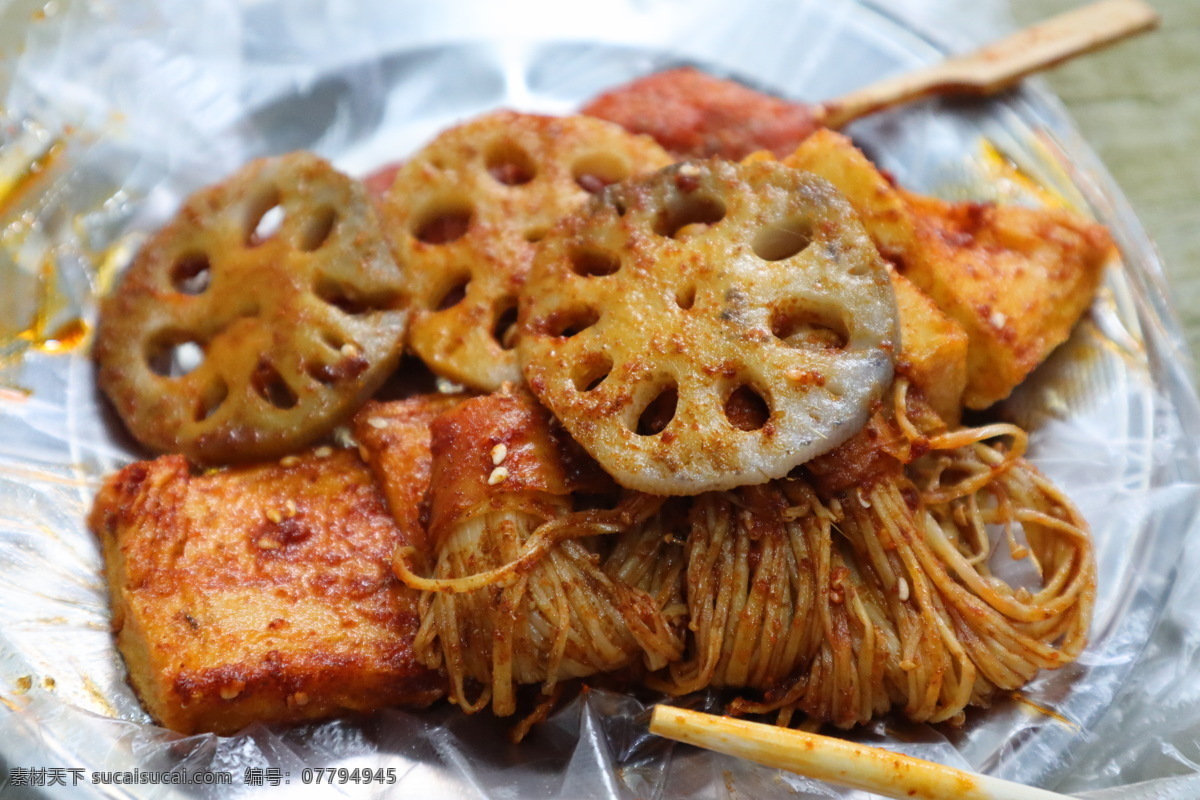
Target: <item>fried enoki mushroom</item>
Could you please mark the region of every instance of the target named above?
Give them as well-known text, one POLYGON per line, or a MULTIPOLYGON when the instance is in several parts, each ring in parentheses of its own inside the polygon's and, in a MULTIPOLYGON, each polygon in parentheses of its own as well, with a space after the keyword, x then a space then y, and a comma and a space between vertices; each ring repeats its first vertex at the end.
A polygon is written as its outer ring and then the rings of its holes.
POLYGON ((196 462, 217 463, 274 457, 292 452, 323 435, 348 416, 382 384, 401 356, 408 315, 403 275, 392 258, 363 187, 312 154, 296 153, 252 162, 229 179, 190 197, 176 217, 146 242, 116 290, 102 302, 94 354, 99 366, 99 383, 136 439, 155 450, 181 452, 196 462))
POLYGON ((612 489, 611 481, 552 423, 548 414, 529 395, 499 393, 465 401, 435 420, 432 427, 431 534, 435 567, 430 579, 414 574, 412 549, 398 549, 393 565, 399 578, 410 587, 422 590, 421 625, 413 647, 427 665, 447 671, 451 698, 468 714, 490 705, 497 716, 514 713, 518 684, 540 684, 549 696, 559 682, 640 663, 655 670, 683 655, 682 558, 660 498, 632 494, 612 509, 574 509, 573 494, 612 489))
POLYGON ((520 371, 513 351, 517 302, 537 242, 551 226, 608 184, 670 164, 671 158, 649 138, 630 134, 610 123, 584 117, 557 118, 500 111, 446 131, 401 167, 383 202, 386 227, 397 258, 411 275, 415 308, 409 347, 438 374, 477 390, 495 391, 506 381, 519 382, 520 371))
POLYGON ((961 722, 967 706, 986 706, 997 690, 1017 690, 1043 669, 1060 668, 1077 658, 1085 645, 1095 597, 1094 547, 1084 520, 1063 494, 1022 458, 1026 433, 1012 425, 924 433, 906 414, 903 382, 898 380, 896 416, 890 422, 896 458, 880 449, 852 487, 832 491, 828 471, 695 498, 687 547, 687 597, 694 639, 688 657, 651 682, 653 686, 678 695, 713 686, 761 690, 759 697, 734 700, 731 713, 780 713, 784 725, 796 710, 846 728, 895 708, 917 722, 961 722), (1023 577, 997 574, 995 552, 1006 538, 1011 559, 1029 565, 1023 577))
POLYGON ((656 494, 677 495, 762 483, 839 444, 865 423, 869 408, 890 382, 899 335, 895 300, 887 269, 850 207, 826 181, 770 162, 739 164, 685 161, 649 177, 615 186, 550 232, 543 241, 521 302, 519 351, 529 385, 583 447, 623 486, 656 494))

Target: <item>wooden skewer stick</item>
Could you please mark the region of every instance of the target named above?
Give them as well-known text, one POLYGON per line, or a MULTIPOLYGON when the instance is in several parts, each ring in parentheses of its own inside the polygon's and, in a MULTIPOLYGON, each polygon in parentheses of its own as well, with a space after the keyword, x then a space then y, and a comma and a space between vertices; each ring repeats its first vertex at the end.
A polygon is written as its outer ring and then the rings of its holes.
POLYGON ((663 737, 732 755, 768 766, 787 770, 844 787, 866 791, 901 800, 1065 800, 1067 796, 983 775, 975 774, 881 749, 816 734, 660 705, 654 708, 649 731, 663 737))
POLYGON ((853 120, 873 112, 935 94, 959 94, 988 95, 1009 87, 1027 75, 1056 65, 1075 56, 1092 52, 1139 33, 1155 28, 1161 21, 1156 11, 1142 0, 1103 0, 1060 15, 1016 33, 972 53, 953 57, 928 67, 877 82, 839 98, 816 106, 814 110, 817 122, 831 128, 839 128, 853 120))

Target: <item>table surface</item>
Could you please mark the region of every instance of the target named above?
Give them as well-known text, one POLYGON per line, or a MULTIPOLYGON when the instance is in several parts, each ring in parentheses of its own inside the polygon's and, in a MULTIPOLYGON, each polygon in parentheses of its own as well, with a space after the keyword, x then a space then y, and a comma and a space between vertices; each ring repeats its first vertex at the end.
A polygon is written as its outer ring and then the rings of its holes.
MULTIPOLYGON (((1171 287, 1173 299, 1193 354, 1192 379, 1200 378, 1194 357, 1200 354, 1200 107, 1200 0, 1147 0, 1162 15, 1161 29, 1060 67, 1046 75, 1051 88, 1062 98, 1085 138, 1098 153, 1127 196, 1158 249, 1171 287)), ((1024 26, 1082 4, 1082 0, 1010 0, 1016 22, 1024 26)))

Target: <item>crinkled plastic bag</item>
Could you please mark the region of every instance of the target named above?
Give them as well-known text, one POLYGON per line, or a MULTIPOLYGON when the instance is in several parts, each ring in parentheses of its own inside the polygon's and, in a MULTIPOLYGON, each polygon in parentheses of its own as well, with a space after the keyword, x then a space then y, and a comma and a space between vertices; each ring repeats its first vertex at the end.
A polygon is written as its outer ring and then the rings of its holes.
MULTIPOLYGON (((836 790, 795 776, 659 740, 645 732, 649 709, 636 698, 587 689, 517 747, 504 743, 508 723, 443 707, 420 713, 397 711, 290 728, 253 727, 235 737, 179 736, 151 725, 128 687, 111 636, 99 552, 83 521, 101 477, 138 454, 95 392, 91 365, 77 339, 95 314, 95 301, 149 230, 166 221, 185 195, 258 155, 302 148, 317 151, 356 175, 401 157, 449 123, 498 106, 564 113, 604 88, 658 68, 689 62, 795 99, 820 100, 996 36, 1008 27, 1003 5, 910 0, 876 5, 848 0, 730 3, 641 0, 579 6, 547 2, 368 3, 204 0, 157 3, 52 0, 43 7, 0 2, 0 45, 7 49, 0 76, 6 111, 0 143, 0 455, 0 751, 12 767, 75 768, 47 795, 167 798, 292 795, 511 797, 843 796, 836 790), (232 775, 233 785, 91 785, 91 775, 126 771, 232 775), (320 767, 392 769, 396 781, 311 783, 320 767), (24 184, 3 183, 31 163, 35 170, 24 184)), ((914 725, 888 717, 849 736, 944 763, 1079 791, 1179 775, 1144 788, 1195 795, 1200 723, 1199 628, 1191 613, 1200 601, 1200 538, 1194 535, 1200 472, 1195 451, 1198 409, 1153 248, 1112 181, 1037 81, 990 103, 936 100, 859 121, 849 131, 904 186, 949 197, 1030 201, 1025 182, 997 172, 988 147, 1001 152, 1035 183, 1109 224, 1124 253, 1087 320, 1006 407, 1006 414, 1034 427, 1032 457, 1082 508, 1096 536, 1101 583, 1091 645, 1077 664, 1041 676, 1019 694, 970 713, 963 729, 914 725)), ((719 711, 714 697, 692 700, 719 711)))

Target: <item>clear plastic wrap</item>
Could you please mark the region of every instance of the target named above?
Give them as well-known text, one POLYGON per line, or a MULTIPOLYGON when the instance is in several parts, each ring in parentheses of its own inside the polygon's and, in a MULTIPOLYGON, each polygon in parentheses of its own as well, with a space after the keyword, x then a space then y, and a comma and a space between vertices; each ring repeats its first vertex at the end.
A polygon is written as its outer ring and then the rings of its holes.
MULTIPOLYGON (((587 690, 517 747, 503 743, 507 723, 442 707, 422 714, 396 711, 294 728, 253 728, 236 737, 180 737, 149 724, 127 684, 112 640, 98 548, 83 521, 102 476, 136 456, 136 450, 97 396, 79 324, 94 319, 95 301, 147 232, 168 218, 186 194, 261 154, 312 148, 355 175, 403 156, 446 124, 495 107, 565 113, 600 90, 656 68, 689 62, 795 99, 821 100, 1004 32, 1003 6, 915 0, 877 5, 849 0, 729 3, 638 0, 609 4, 504 3, 232 2, 102 3, 49 4, 28 20, 26 42, 0 77, 6 96, 0 178, 14 178, 13 164, 34 163, 36 179, 0 185, 0 560, 0 751, 9 765, 112 771, 228 770, 234 786, 85 786, 98 796, 161 798, 327 794, 331 787, 304 784, 304 767, 395 767, 397 784, 335 784, 344 796, 513 797, 842 796, 830 787, 649 737, 640 700, 587 690), (278 768, 291 784, 246 786, 246 768, 278 768)), ((1200 415, 1154 250, 1118 190, 1057 106, 1035 83, 991 102, 931 101, 857 122, 848 131, 906 187, 952 198, 1027 200, 1024 181, 998 180, 991 150, 1002 152, 1027 178, 1109 225, 1123 253, 1087 320, 1007 405, 1007 414, 1034 427, 1032 458, 1079 505, 1094 528, 1101 574, 1092 643, 1079 663, 1040 678, 990 710, 974 710, 962 729, 910 725, 890 718, 850 734, 859 740, 1029 783, 1056 784, 1078 791, 1200 771, 1200 628, 1190 619, 1200 597, 1200 537, 1192 536, 1200 491, 1196 442, 1200 415)), ((81 796, 68 784, 39 789, 51 796, 81 796)))

